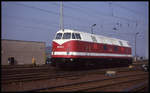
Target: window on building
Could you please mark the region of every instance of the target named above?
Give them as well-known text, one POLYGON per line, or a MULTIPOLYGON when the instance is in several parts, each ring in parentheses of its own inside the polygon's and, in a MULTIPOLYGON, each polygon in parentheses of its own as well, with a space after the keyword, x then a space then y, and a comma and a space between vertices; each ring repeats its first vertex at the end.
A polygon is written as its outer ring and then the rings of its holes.
POLYGON ((105 50, 107 50, 107 45, 104 45, 103 48, 105 50))
POLYGON ((71 37, 71 33, 64 33, 63 35, 63 39, 70 39, 71 37))
POLYGON ((75 37, 75 33, 72 33, 72 39, 77 39, 75 37))
POLYGON ((62 35, 62 33, 57 33, 55 40, 56 39, 61 39, 62 35))
POLYGON ((79 33, 75 33, 76 40, 77 39, 81 39, 81 37, 79 33))

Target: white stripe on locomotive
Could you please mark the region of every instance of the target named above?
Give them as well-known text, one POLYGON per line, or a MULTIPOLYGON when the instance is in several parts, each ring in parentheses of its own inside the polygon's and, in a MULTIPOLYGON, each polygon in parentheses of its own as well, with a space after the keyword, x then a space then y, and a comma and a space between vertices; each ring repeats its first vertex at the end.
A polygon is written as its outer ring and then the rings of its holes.
POLYGON ((67 52, 63 52, 62 51, 58 52, 52 52, 52 55, 68 55, 79 56, 113 56, 126 57, 132 57, 132 55, 126 54, 118 54, 104 53, 96 53, 82 52, 70 52, 67 54, 67 52))

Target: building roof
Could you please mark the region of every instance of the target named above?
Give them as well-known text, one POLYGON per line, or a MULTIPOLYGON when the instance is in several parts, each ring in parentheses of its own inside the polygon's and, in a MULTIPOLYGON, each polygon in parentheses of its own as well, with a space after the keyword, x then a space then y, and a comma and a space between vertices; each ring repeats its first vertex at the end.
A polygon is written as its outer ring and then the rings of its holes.
POLYGON ((3 40, 7 41, 11 41, 22 42, 31 42, 40 43, 44 43, 46 42, 38 41, 30 41, 22 40, 18 40, 6 39, 1 39, 3 42, 3 40))

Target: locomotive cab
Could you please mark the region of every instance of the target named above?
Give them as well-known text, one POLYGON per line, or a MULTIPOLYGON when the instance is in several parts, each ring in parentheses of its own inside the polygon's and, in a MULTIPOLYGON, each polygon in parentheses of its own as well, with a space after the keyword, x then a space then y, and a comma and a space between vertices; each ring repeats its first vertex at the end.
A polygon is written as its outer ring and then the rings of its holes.
POLYGON ((67 32, 69 31, 65 32, 67 31, 60 31, 56 33, 55 40, 59 40, 72 39, 80 40, 81 38, 80 33, 72 32, 73 31, 67 32))
POLYGON ((79 32, 75 32, 71 30, 65 30, 63 31, 61 30, 57 32, 53 41, 52 45, 53 47, 52 46, 53 50, 58 51, 56 50, 61 51, 65 51, 67 50, 63 50, 69 47, 75 46, 74 45, 75 41, 80 41, 81 40, 81 36, 79 32))
POLYGON ((81 34, 79 32, 66 29, 63 31, 61 30, 57 32, 54 39, 52 43, 52 63, 56 64, 56 61, 59 65, 60 64, 64 62, 67 62, 72 61, 74 60, 70 57, 72 57, 71 55, 73 51, 76 51, 76 42, 82 40, 81 34))

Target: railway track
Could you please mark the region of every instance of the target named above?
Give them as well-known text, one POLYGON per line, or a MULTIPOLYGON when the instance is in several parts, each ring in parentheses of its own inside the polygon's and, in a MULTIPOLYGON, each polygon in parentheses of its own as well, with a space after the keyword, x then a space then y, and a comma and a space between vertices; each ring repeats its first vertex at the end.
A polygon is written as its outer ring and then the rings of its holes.
MULTIPOLYGON (((33 67, 32 64, 27 64, 23 65, 2 65, 2 69, 13 69, 16 68, 14 69, 25 68, 29 68, 33 67)), ((38 65, 37 63, 36 67, 44 67, 49 66, 45 64, 41 65, 38 65)))
MULTIPOLYGON (((33 73, 37 72, 38 69, 38 73, 39 72, 53 72, 51 71, 56 72, 56 68, 50 67, 52 66, 46 65, 40 66, 32 67, 32 65, 28 65, 22 66, 16 65, 18 66, 2 66, 2 76, 11 75, 9 76, 16 74, 32 73, 33 73)), ((133 65, 137 65, 137 64, 133 64, 133 65)), ((138 64, 138 65, 142 65, 140 64, 138 64)))
POLYGON ((9 69, 11 68, 7 69, 2 69, 2 76, 5 75, 11 75, 18 74, 27 73, 31 73, 39 71, 44 71, 42 72, 52 70, 53 68, 48 67, 50 66, 43 66, 41 67, 27 67, 19 68, 15 68, 9 69))
POLYGON ((51 69, 47 68, 38 68, 40 69, 36 68, 37 69, 33 68, 34 69, 31 68, 29 69, 25 69, 15 70, 7 71, 9 70, 6 71, 2 70, 2 76, 8 76, 19 75, 20 74, 21 75, 29 73, 33 73, 42 72, 49 72, 50 70, 53 71, 51 69))
MULTIPOLYGON (((31 65, 7 65, 5 66, 6 65, 2 66, 2 69, 5 70, 14 70, 27 69, 32 68, 34 67, 31 65)), ((42 68, 47 66, 45 65, 38 66, 38 65, 35 67, 34 68, 42 68)))
MULTIPOLYGON (((46 88, 50 86, 53 87, 51 86, 55 87, 54 85, 60 86, 60 85, 72 83, 76 83, 80 81, 85 82, 86 80, 90 80, 96 77, 96 78, 99 77, 102 79, 102 78, 105 74, 105 72, 109 70, 118 72, 117 73, 116 76, 122 75, 130 73, 147 73, 141 70, 141 69, 137 67, 133 69, 129 69, 128 67, 116 67, 118 68, 96 69, 89 70, 69 71, 55 70, 50 69, 49 71, 45 72, 40 71, 36 70, 39 72, 33 73, 16 74, 14 75, 6 75, 2 76, 2 80, 1 78, 2 83, 2 87, 3 91, 28 91, 32 89, 40 89, 44 87, 46 88), (28 86, 33 86, 31 87, 26 87, 28 86), (36 85, 36 86, 33 85, 37 84, 36 85), (41 85, 43 86, 40 86, 41 85)), ((105 78, 107 78, 106 76, 105 78)))
MULTIPOLYGON (((145 81, 145 79, 149 79, 148 78, 143 76, 141 77, 137 76, 139 77, 135 79, 130 79, 130 77, 127 78, 130 80, 120 80, 123 78, 119 79, 118 80, 117 78, 118 82, 108 84, 108 85, 101 86, 89 88, 81 91, 89 92, 98 91, 110 92, 113 91, 117 91, 126 92, 122 90, 125 88, 128 88, 134 86, 136 86, 134 85, 145 81)), ((127 91, 129 92, 133 91, 131 90, 127 91)), ((138 88, 141 87, 140 85, 138 88)), ((147 80, 146 82, 148 82, 147 80)))
POLYGON ((113 77, 107 77, 94 80, 83 81, 72 83, 66 84, 55 86, 45 88, 35 89, 24 91, 20 91, 23 92, 51 92, 66 91, 77 92, 82 91, 86 92, 93 91, 105 91, 105 88, 108 88, 116 85, 120 85, 122 84, 134 82, 140 81, 144 81, 149 78, 147 77, 149 76, 145 75, 146 72, 143 73, 123 75, 121 75, 113 77))
POLYGON ((36 72, 32 73, 19 74, 11 75, 3 75, 1 81, 2 79, 2 84, 9 84, 15 82, 15 83, 18 82, 34 81, 36 80, 49 79, 65 78, 70 77, 76 77, 92 74, 105 74, 105 71, 110 70, 114 70, 118 72, 116 73, 121 72, 125 72, 136 71, 140 71, 140 69, 134 69, 130 70, 129 68, 125 67, 123 68, 115 68, 107 69, 103 69, 84 71, 74 71, 70 72, 62 71, 56 71, 52 72, 52 73, 48 71, 44 72, 42 71, 41 73, 40 71, 35 73, 36 72))
POLYGON ((149 85, 147 80, 143 82, 135 85, 129 88, 123 90, 121 91, 127 92, 131 91, 136 92, 146 92, 147 91, 148 93, 148 87, 149 85))

